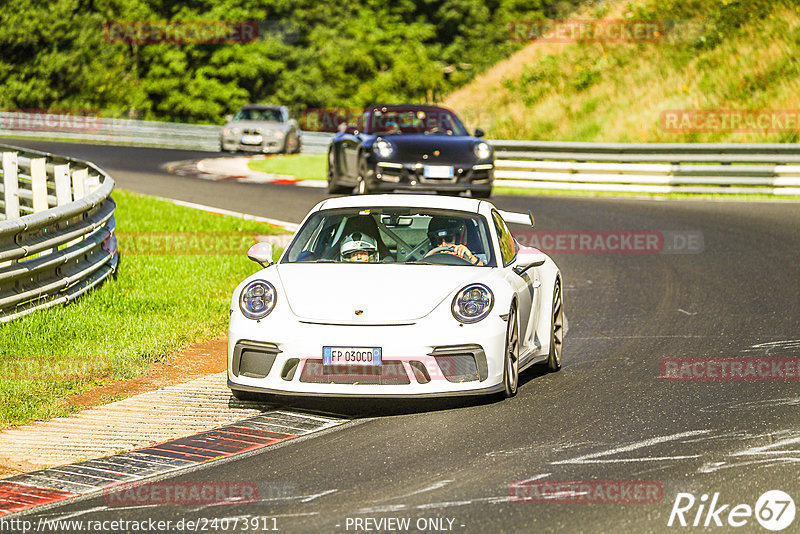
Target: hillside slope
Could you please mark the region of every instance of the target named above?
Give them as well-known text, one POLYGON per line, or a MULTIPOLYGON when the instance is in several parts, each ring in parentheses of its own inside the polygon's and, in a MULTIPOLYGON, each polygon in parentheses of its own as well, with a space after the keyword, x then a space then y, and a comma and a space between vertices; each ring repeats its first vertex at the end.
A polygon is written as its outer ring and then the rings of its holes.
POLYGON ((623 142, 797 142, 800 125, 800 9, 793 2, 774 0, 669 0, 662 2, 648 0, 610 5, 605 2, 573 17, 584 19, 656 21, 665 29, 663 37, 647 41, 558 43, 535 41, 448 96, 442 103, 460 113, 471 127, 482 127, 491 138, 623 142), (727 125, 737 116, 743 121, 736 129, 727 125), (729 110, 759 110, 747 114, 729 110))

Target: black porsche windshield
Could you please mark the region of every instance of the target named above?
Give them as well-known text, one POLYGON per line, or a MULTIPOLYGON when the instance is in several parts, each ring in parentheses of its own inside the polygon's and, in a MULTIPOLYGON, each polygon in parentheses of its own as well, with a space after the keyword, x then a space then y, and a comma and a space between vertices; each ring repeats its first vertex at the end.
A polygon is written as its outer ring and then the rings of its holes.
POLYGON ((296 235, 281 262, 286 263, 304 262, 383 263, 482 266, 496 266, 489 230, 485 218, 477 214, 447 210, 399 207, 373 208, 346 208, 321 211, 309 218, 296 235))
POLYGON ((448 110, 442 109, 433 109, 426 110, 410 108, 384 108, 371 110, 368 133, 377 134, 434 134, 460 136, 467 136, 468 133, 458 118, 448 110))

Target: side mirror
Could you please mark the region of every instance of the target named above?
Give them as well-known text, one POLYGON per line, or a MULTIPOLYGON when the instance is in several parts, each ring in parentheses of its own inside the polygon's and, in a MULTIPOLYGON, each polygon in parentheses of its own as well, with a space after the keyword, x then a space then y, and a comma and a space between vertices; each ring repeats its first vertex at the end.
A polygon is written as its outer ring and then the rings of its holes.
POLYGON ((482 129, 476 128, 474 134, 474 136, 480 138, 484 136, 485 134, 485 133, 482 129))
POLYGON ((250 247, 247 253, 248 258, 258 263, 263 267, 266 267, 272 264, 273 251, 272 244, 263 242, 259 242, 250 247))
POLYGON ((536 253, 519 253, 517 257, 516 264, 513 268, 513 271, 520 276, 526 272, 529 268, 540 266, 544 264, 547 258, 545 254, 538 252, 536 253))
POLYGON ((233 120, 233 115, 229 114, 227 114, 226 116, 225 114, 224 120, 227 122, 232 122, 233 120))

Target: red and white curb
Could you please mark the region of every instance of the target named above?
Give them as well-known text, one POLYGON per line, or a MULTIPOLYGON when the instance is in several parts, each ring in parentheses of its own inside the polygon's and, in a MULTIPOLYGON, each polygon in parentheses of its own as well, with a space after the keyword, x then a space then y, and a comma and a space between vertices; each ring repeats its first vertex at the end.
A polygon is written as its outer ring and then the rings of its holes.
POLYGON ((273 410, 211 430, 125 453, 37 471, 0 480, 0 517, 71 498, 107 491, 119 485, 133 482, 267 447, 271 445, 332 428, 347 422, 347 419, 281 410, 273 410))
POLYGON ((241 156, 179 161, 168 163, 163 167, 170 173, 183 176, 190 176, 215 181, 233 181, 243 183, 270 184, 288 184, 302 187, 323 188, 327 186, 325 180, 298 179, 292 175, 273 174, 250 170, 248 163, 255 159, 263 159, 264 156, 241 156))

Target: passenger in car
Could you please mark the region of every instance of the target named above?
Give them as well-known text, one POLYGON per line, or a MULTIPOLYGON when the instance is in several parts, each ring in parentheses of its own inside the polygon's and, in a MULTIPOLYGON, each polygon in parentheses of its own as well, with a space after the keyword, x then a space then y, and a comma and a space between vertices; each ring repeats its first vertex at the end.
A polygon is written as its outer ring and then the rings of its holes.
POLYGON ((368 262, 373 263, 379 261, 378 256, 378 247, 375 239, 359 232, 355 232, 346 236, 340 249, 340 261, 345 262, 351 262, 364 263, 368 262))

